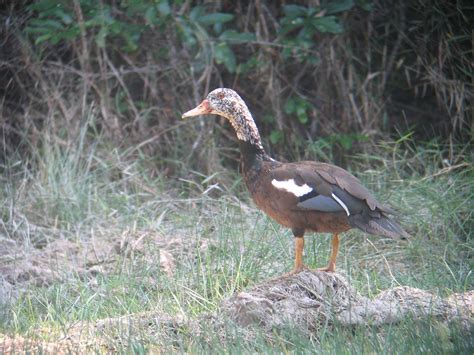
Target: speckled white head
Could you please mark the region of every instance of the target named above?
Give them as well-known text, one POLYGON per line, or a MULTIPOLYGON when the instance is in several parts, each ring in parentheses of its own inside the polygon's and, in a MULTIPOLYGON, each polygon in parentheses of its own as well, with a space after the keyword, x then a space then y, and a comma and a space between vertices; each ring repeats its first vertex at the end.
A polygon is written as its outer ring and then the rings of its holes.
POLYGON ((185 118, 207 114, 216 114, 224 117, 230 122, 234 129, 239 140, 249 142, 263 149, 259 133, 251 114, 246 104, 234 90, 226 88, 218 88, 209 93, 205 100, 195 108, 183 114, 181 118, 185 118))

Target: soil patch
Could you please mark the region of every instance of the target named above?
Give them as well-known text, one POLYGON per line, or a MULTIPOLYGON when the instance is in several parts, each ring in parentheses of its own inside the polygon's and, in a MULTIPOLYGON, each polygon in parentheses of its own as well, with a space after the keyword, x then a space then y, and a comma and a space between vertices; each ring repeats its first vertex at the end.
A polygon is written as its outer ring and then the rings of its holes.
POLYGON ((280 278, 263 283, 243 292, 237 294, 224 301, 222 305, 222 312, 241 326, 257 325, 268 330, 274 329, 288 323, 313 333, 318 331, 321 327, 338 323, 344 326, 369 325, 379 325, 399 322, 409 316, 416 320, 426 316, 435 317, 439 320, 449 322, 455 319, 459 319, 468 327, 472 324, 474 313, 474 291, 461 294, 454 294, 444 299, 435 294, 415 288, 403 286, 384 290, 373 299, 368 298, 361 295, 351 287, 347 280, 341 274, 316 271, 304 271, 293 276, 280 278))
POLYGON ((6 239, 0 243, 0 305, 10 302, 20 292, 30 286, 46 287, 57 281, 66 281, 72 278, 86 278, 95 277, 99 274, 107 274, 116 269, 117 262, 140 258, 142 262, 148 264, 159 264, 162 271, 169 276, 173 274, 177 262, 184 257, 194 257, 197 250, 204 252, 211 244, 207 239, 188 238, 181 236, 168 237, 154 231, 143 231, 137 232, 123 231, 115 233, 98 233, 83 240, 56 239, 40 248, 6 239))

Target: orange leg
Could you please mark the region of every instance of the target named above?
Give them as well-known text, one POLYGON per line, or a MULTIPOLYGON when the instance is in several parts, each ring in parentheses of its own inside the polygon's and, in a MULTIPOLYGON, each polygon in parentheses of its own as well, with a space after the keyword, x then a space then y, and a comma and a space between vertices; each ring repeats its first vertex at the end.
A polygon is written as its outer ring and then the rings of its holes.
POLYGON ((303 234, 304 235, 303 233, 297 233, 299 234, 295 234, 295 239, 294 237, 295 245, 295 261, 294 268, 288 273, 284 274, 284 277, 290 276, 298 273, 308 268, 303 264, 303 260, 304 240, 303 234))
POLYGON ((295 264, 294 268, 291 273, 293 273, 292 274, 301 272, 305 267, 303 261, 304 241, 304 237, 296 237, 295 240, 295 264))
POLYGON ((333 235, 332 242, 332 250, 330 258, 327 267, 318 269, 318 270, 323 271, 329 272, 333 272, 335 271, 336 261, 337 256, 339 247, 339 237, 337 233, 333 235))

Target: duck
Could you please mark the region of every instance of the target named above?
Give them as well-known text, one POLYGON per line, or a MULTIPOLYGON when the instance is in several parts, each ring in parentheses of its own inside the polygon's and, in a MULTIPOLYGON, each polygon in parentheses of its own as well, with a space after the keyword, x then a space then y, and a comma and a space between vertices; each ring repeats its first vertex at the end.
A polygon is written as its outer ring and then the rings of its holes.
POLYGON ((206 98, 196 107, 182 114, 183 119, 204 115, 218 115, 228 120, 236 134, 241 155, 241 169, 245 183, 251 196, 257 207, 279 224, 290 229, 294 237, 294 268, 287 274, 295 274, 309 268, 303 262, 304 238, 306 232, 325 233, 332 233, 332 249, 327 266, 317 270, 335 273, 340 241, 340 234, 354 228, 370 234, 400 239, 408 239, 409 235, 390 215, 396 214, 391 208, 378 202, 370 191, 354 176, 343 168, 328 163, 315 161, 281 162, 274 159, 266 153, 256 124, 245 102, 234 90, 227 88, 217 88, 208 94, 206 98))

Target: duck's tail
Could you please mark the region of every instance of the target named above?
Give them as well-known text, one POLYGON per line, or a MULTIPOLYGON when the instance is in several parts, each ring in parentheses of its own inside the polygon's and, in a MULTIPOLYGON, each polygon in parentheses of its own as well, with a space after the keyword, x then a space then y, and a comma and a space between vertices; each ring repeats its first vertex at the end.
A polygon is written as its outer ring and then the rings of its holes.
POLYGON ((396 238, 407 239, 411 237, 399 224, 381 212, 378 216, 362 215, 356 215, 349 219, 352 226, 358 228, 367 233, 377 235, 381 235, 386 236, 392 238, 396 238))

